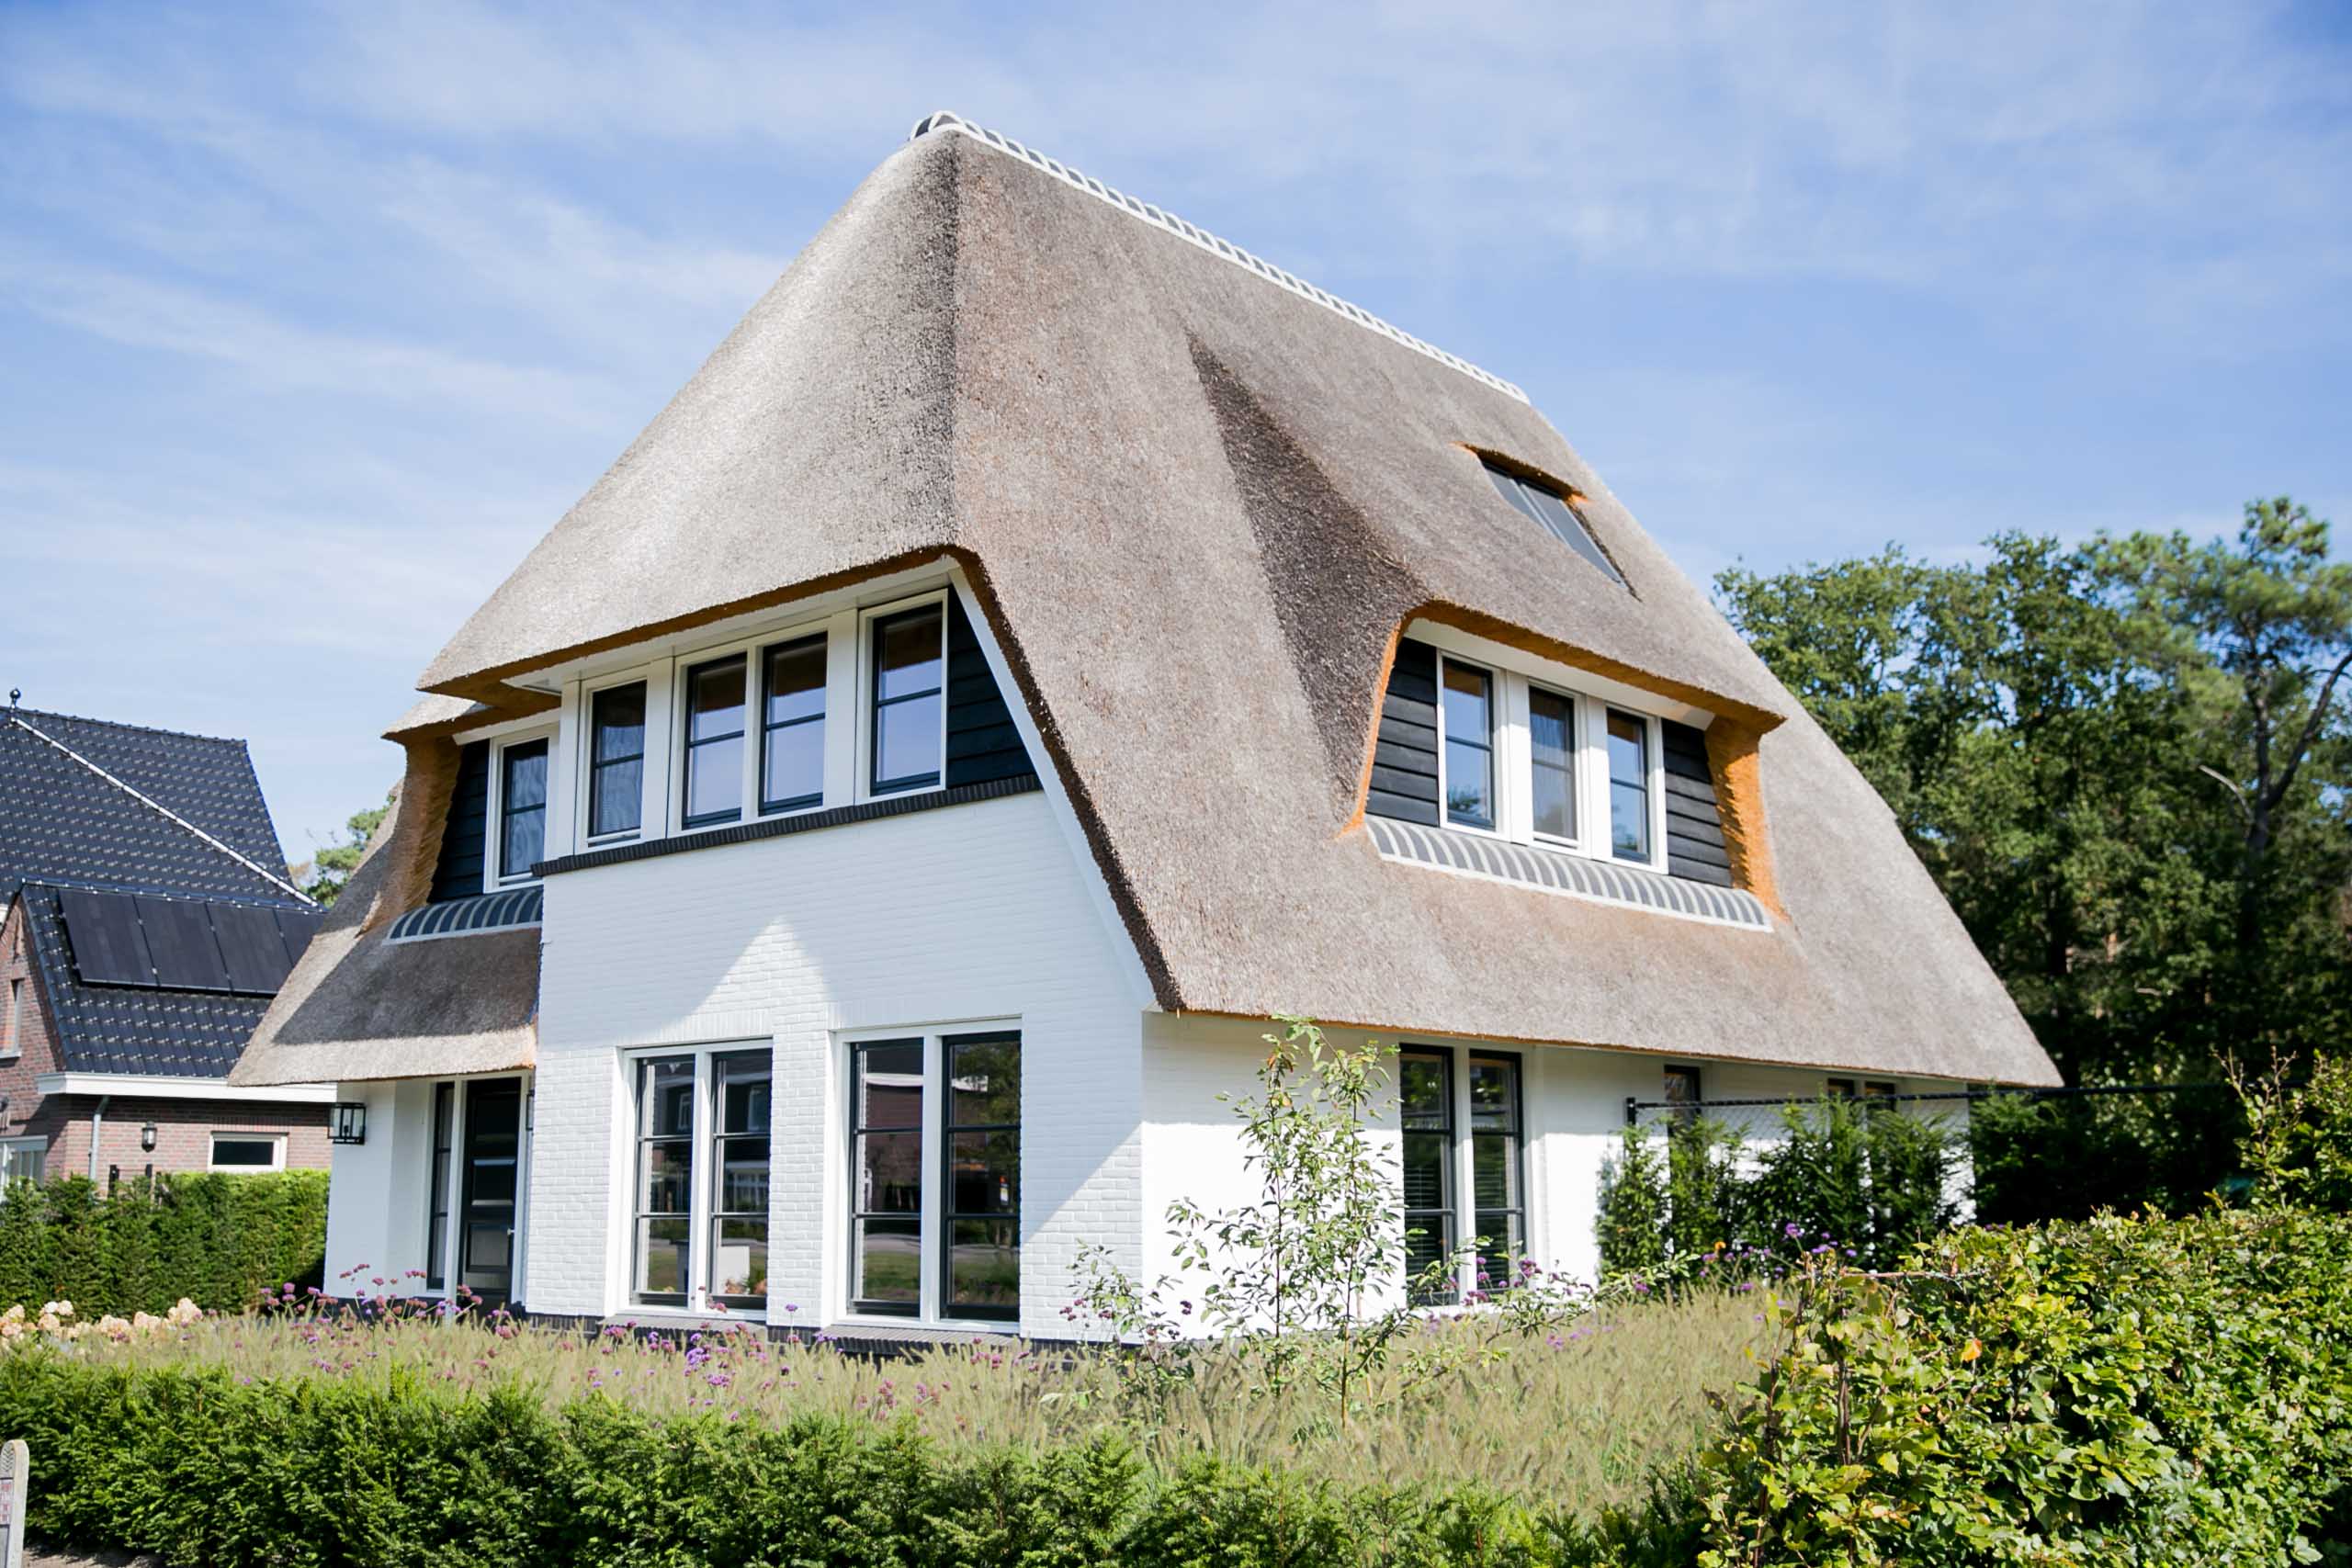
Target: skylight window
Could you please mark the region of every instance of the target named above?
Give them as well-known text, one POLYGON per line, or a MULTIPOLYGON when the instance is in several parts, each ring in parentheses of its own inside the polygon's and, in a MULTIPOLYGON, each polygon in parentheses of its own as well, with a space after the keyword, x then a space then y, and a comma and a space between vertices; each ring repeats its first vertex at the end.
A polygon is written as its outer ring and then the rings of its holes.
POLYGON ((1622 587, 1624 579, 1597 542, 1585 520, 1567 498, 1538 481, 1505 470, 1491 461, 1482 459, 1487 475, 1501 496, 1520 513, 1536 522, 1622 587))

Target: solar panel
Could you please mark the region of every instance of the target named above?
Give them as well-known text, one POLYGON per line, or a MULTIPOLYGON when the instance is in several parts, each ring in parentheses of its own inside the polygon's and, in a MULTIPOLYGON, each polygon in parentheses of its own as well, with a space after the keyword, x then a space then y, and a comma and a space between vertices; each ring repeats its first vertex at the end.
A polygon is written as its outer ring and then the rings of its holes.
POLYGON ((86 984, 153 987, 156 982, 134 899, 128 896, 62 889, 59 901, 78 976, 86 984))
POLYGON ((203 902, 141 897, 136 900, 159 987, 227 992, 232 987, 203 902))
POLYGON ((289 968, 293 963, 298 962, 325 919, 320 910, 278 909, 276 913, 277 923, 281 933, 289 968))
POLYGON ((208 905, 213 931, 227 965, 230 988, 242 994, 274 995, 281 987, 292 964, 271 909, 215 902, 208 905))

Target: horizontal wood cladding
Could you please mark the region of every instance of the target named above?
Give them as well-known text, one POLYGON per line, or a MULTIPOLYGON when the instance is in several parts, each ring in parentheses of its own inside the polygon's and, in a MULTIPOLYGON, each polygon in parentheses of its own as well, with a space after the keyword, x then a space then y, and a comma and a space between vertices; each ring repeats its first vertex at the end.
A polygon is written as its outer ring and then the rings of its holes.
POLYGON ((1365 809, 1368 813, 1427 826, 1438 826, 1439 776, 1437 715, 1437 654, 1429 644, 1404 638, 1397 646, 1382 709, 1365 809))
POLYGON ((1669 874, 1724 887, 1734 886, 1714 783, 1702 729, 1672 721, 1662 722, 1668 859, 1669 874))
POLYGON ((952 787, 1034 774, 1035 770, 958 594, 949 594, 945 784, 952 787))
POLYGON ((430 893, 432 902, 477 897, 482 893, 489 792, 490 744, 484 740, 460 746, 457 776, 442 835, 430 893))

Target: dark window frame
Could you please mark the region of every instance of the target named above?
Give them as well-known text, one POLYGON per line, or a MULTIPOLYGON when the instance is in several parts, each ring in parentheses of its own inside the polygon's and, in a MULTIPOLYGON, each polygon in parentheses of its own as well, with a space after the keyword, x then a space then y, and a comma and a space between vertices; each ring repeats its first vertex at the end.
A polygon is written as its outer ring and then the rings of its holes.
POLYGON ((1659 837, 1656 822, 1662 753, 1657 721, 1650 716, 1622 706, 1607 705, 1602 714, 1602 743, 1608 794, 1605 808, 1610 859, 1657 870, 1659 861, 1659 837), (1640 735, 1639 784, 1619 781, 1609 749, 1617 738, 1609 732, 1610 722, 1622 718, 1630 722, 1640 735), (1616 799, 1620 788, 1638 789, 1641 802, 1639 853, 1627 852, 1618 844, 1616 799))
POLYGON ((966 1123, 957 1122, 954 1087, 954 1054, 958 1045, 1011 1043, 1019 1052, 1023 1043, 1021 1030, 1009 1028, 940 1036, 939 1054, 941 1145, 940 1235, 934 1243, 938 1262, 938 1318, 950 1320, 1019 1321, 1019 1271, 1023 1197, 1022 1185, 1016 1174, 1012 1212, 964 1214, 957 1209, 955 1173, 955 1138, 960 1133, 1012 1133, 1017 1170, 1020 1158, 1022 1122, 1017 1100, 1012 1122, 966 1123), (1012 1226, 1015 1271, 1015 1300, 1012 1304, 960 1303, 954 1298, 955 1278, 953 1261, 956 1225, 959 1219, 1009 1221, 1012 1226))
POLYGON ((702 1283, 707 1303, 731 1311, 765 1311, 767 1292, 723 1292, 718 1289, 718 1266, 722 1227, 729 1222, 741 1223, 756 1219, 762 1227, 761 1246, 766 1249, 772 1238, 775 1067, 773 1049, 762 1047, 707 1053, 708 1093, 699 1098, 701 1110, 709 1115, 709 1126, 699 1134, 712 1155, 708 1174, 708 1200, 705 1225, 709 1242, 705 1253, 709 1278, 702 1283), (770 1179, 763 1185, 768 1202, 758 1210, 732 1210, 722 1207, 728 1143, 748 1141, 757 1135, 766 1142, 770 1179), (764 1066, 765 1077, 733 1081, 763 1081, 768 1085, 769 1111, 764 1127, 730 1133, 726 1127, 725 1091, 729 1081, 721 1069, 724 1064, 756 1060, 764 1066))
POLYGON ((1663 1067, 1661 1100, 1667 1103, 1669 1114, 1676 1122, 1685 1123, 1697 1120, 1702 1112, 1704 1101, 1703 1077, 1702 1069, 1697 1066, 1679 1064, 1666 1064, 1663 1067), (1688 1083, 1688 1095, 1679 1095, 1676 1091, 1677 1083, 1688 1083))
POLYGON ((682 700, 677 728, 681 748, 678 807, 682 829, 690 829, 738 822, 743 818, 743 757, 739 753, 733 806, 725 809, 695 814, 691 812, 697 752, 733 740, 748 750, 752 691, 749 651, 741 649, 685 667, 681 690, 682 700), (706 672, 732 665, 739 668, 744 686, 735 731, 694 738, 695 695, 698 678, 706 672))
POLYGON ((501 885, 529 880, 533 874, 532 867, 546 859, 548 804, 552 780, 551 745, 548 737, 541 736, 503 742, 497 749, 497 809, 494 830, 493 881, 501 885), (516 818, 536 815, 539 822, 539 854, 519 868, 509 865, 510 823, 516 818), (535 750, 543 770, 538 802, 517 809, 513 803, 514 764, 518 757, 528 757, 535 750))
POLYGON ((825 797, 823 780, 824 727, 829 716, 827 702, 831 670, 829 632, 821 629, 763 646, 759 649, 759 750, 753 763, 758 775, 759 811, 762 816, 822 807, 825 797), (814 724, 820 736, 820 784, 816 792, 794 797, 770 799, 767 793, 770 738, 782 731, 814 724), (813 644, 820 653, 825 672, 818 686, 819 702, 816 713, 777 722, 769 719, 772 671, 776 655, 807 651, 813 644))
POLYGON ((1623 575, 1600 541, 1580 506, 1577 493, 1510 467, 1482 453, 1479 459, 1496 491, 1512 509, 1534 523, 1622 588, 1632 591, 1623 575), (1547 513, 1544 502, 1550 501, 1565 516, 1566 526, 1547 513))
POLYGON ((691 1052, 657 1052, 632 1057, 635 1080, 631 1096, 633 1155, 629 1213, 629 1301, 639 1305, 689 1307, 693 1297, 698 1249, 694 1247, 693 1195, 696 1180, 697 1134, 691 1119, 684 1134, 648 1134, 645 1096, 656 1067, 682 1062, 695 1069, 695 1055, 691 1052), (684 1252, 678 1292, 644 1292, 637 1287, 643 1275, 642 1235, 646 1221, 674 1218, 685 1221, 684 1252), (687 1151, 686 1186, 688 1201, 684 1212, 646 1210, 647 1147, 656 1144, 683 1144, 687 1151))
POLYGON ((458 1086, 453 1079, 435 1084, 429 1167, 431 1187, 427 1203, 427 1258, 424 1271, 426 1290, 447 1290, 448 1245, 452 1214, 452 1190, 456 1158, 456 1129, 458 1086))
POLYGON ((588 696, 587 768, 589 779, 587 808, 587 839, 599 843, 633 837, 644 830, 644 765, 649 753, 650 683, 641 680, 618 682, 594 690, 588 696), (601 711, 606 699, 635 690, 639 703, 639 750, 631 756, 601 757, 598 737, 605 727, 601 711), (632 764, 638 766, 638 785, 630 820, 621 827, 598 829, 607 773, 632 764))
MULTIPOLYGON (((1400 1049, 1399 1065, 1408 1059, 1434 1062, 1440 1073, 1440 1110, 1433 1126, 1413 1126, 1400 1097, 1398 1107, 1400 1137, 1436 1134, 1442 1144, 1441 1203, 1436 1207, 1411 1207, 1408 1197, 1401 1211, 1407 1233, 1415 1228, 1417 1218, 1434 1216, 1439 1223, 1433 1227, 1424 1226, 1440 1257, 1453 1264, 1451 1287, 1435 1292, 1412 1292, 1411 1305, 1440 1305, 1459 1303, 1461 1292, 1458 1237, 1460 1216, 1458 1166, 1461 1149, 1455 1103, 1455 1051, 1447 1047, 1416 1046, 1400 1049)), ((1411 1244, 1408 1238, 1405 1265, 1408 1292, 1419 1274, 1413 1267, 1411 1244)), ((1400 1146, 1400 1185, 1403 1172, 1400 1146)))
POLYGON ((1528 1255, 1530 1208, 1527 1161, 1525 1059, 1520 1052, 1473 1049, 1464 1052, 1465 1080, 1473 1080, 1480 1062, 1507 1064, 1510 1069, 1510 1126, 1500 1134, 1510 1140, 1511 1190, 1516 1201, 1496 1209, 1482 1209, 1476 1188, 1476 1147, 1479 1137, 1498 1135, 1495 1130, 1478 1129, 1474 1089, 1470 1120, 1464 1131, 1472 1151, 1473 1189, 1468 1195, 1473 1235, 1487 1244, 1479 1247, 1475 1260, 1476 1290, 1491 1295, 1510 1289, 1516 1284, 1516 1260, 1528 1255), (1516 1222, 1517 1236, 1490 1237, 1486 1234, 1485 1218, 1490 1213, 1516 1222), (1498 1274, 1489 1269, 1487 1258, 1498 1239, 1507 1261, 1498 1274))
POLYGON ((867 680, 866 719, 870 732, 865 762, 869 795, 876 797, 944 787, 946 763, 944 732, 948 674, 948 615, 945 598, 941 597, 869 616, 865 624, 867 680), (942 733, 933 770, 887 779, 881 774, 884 709, 935 696, 940 705, 942 733), (937 623, 939 679, 937 686, 886 698, 880 694, 886 628, 923 616, 934 617, 937 623))
MULTIPOLYGON (((911 1215, 915 1223, 918 1271, 915 1300, 899 1303, 857 1295, 862 1281, 857 1250, 861 1224, 870 1220, 905 1221, 908 1212, 867 1210, 859 1204, 861 1139, 869 1134, 903 1134, 911 1129, 904 1126, 875 1127, 862 1121, 860 1090, 864 1081, 863 1054, 879 1047, 913 1045, 920 1053, 921 1100, 912 1130, 919 1141, 926 1134, 931 1071, 929 1037, 920 1034, 856 1040, 849 1043, 849 1065, 847 1227, 848 1266, 845 1296, 851 1314, 857 1315, 922 1318, 923 1303, 919 1263, 924 1252, 922 1196, 919 1190, 911 1215)), ((917 1179, 922 1179, 923 1162, 917 1157, 917 1179)))

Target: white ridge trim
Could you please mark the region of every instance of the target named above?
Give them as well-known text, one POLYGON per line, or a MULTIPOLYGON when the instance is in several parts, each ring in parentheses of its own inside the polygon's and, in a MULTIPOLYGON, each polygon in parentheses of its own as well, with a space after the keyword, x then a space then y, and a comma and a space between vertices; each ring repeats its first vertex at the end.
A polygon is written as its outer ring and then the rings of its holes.
POLYGON ((917 122, 910 135, 910 141, 933 133, 962 134, 1026 162, 1072 187, 1114 206, 1131 217, 1166 231, 1414 351, 1433 359, 1520 401, 1530 402, 1521 388, 1431 344, 1235 245, 1152 205, 1129 197, 1000 133, 980 127, 949 111, 939 111, 917 122))
POLYGON ((320 907, 305 892, 284 877, 270 871, 28 723, 13 711, 6 715, 8 720, 103 780, 189 832, 197 838, 312 908, 320 907))

